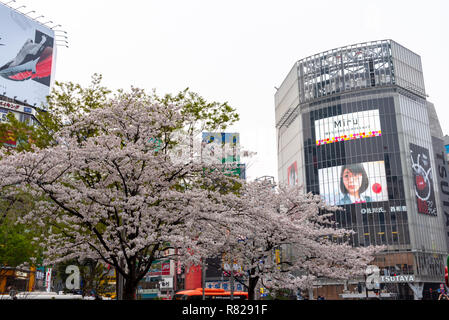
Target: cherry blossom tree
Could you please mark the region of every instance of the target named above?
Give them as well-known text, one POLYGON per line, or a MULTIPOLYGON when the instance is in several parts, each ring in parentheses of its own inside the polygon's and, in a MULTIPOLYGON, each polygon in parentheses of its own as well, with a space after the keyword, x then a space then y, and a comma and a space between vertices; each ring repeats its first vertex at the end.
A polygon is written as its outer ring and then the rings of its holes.
POLYGON ((192 150, 191 138, 182 133, 185 117, 182 100, 171 103, 160 103, 141 90, 133 88, 128 94, 122 91, 88 112, 76 112, 66 115, 63 126, 51 137, 55 141, 45 148, 32 148, 21 152, 0 150, 0 169, 2 173, 0 187, 11 197, 18 189, 27 192, 38 199, 31 211, 19 220, 23 223, 31 222, 51 228, 50 236, 34 239, 43 245, 47 264, 62 262, 71 259, 98 259, 114 267, 125 278, 124 299, 134 299, 138 282, 145 276, 153 262, 163 256, 167 249, 174 247, 184 263, 198 263, 202 257, 212 255, 216 248, 223 245, 222 233, 225 226, 233 223, 238 216, 230 204, 238 200, 238 194, 231 192, 236 184, 235 179, 224 174, 222 168, 212 162, 205 163, 200 153, 192 150), (183 146, 190 147, 189 152, 182 152, 183 146))
POLYGON ((326 205, 318 195, 306 194, 300 186, 280 186, 275 188, 273 185, 259 182, 253 182, 245 185, 240 191, 242 196, 240 205, 244 206, 243 213, 239 218, 240 224, 230 227, 223 250, 230 259, 235 261, 248 276, 248 285, 249 299, 255 299, 255 290, 260 280, 265 287, 277 289, 281 288, 298 289, 310 288, 315 280, 319 278, 340 279, 348 279, 362 275, 370 261, 374 260, 374 255, 382 251, 384 247, 363 247, 355 248, 350 245, 348 240, 353 231, 339 228, 333 219, 334 213, 338 208, 326 205), (275 255, 276 250, 292 252, 289 257, 285 257, 277 262, 275 255))
POLYGON ((234 112, 225 104, 207 104, 197 95, 183 95, 161 98, 148 95, 142 90, 134 88, 129 92, 120 91, 111 96, 103 87, 94 87, 87 95, 88 99, 74 99, 70 92, 81 88, 69 86, 54 102, 61 102, 63 110, 41 136, 46 136, 45 143, 35 145, 31 143, 21 150, 0 150, 0 186, 3 196, 11 197, 24 192, 36 199, 31 210, 18 219, 22 223, 31 223, 50 230, 34 240, 43 245, 46 265, 76 259, 100 260, 114 267, 125 280, 124 299, 134 299, 138 282, 145 276, 154 261, 164 256, 168 249, 174 249, 172 256, 185 264, 198 264, 206 258, 226 253, 236 259, 242 267, 250 273, 249 287, 251 299, 259 279, 271 287, 282 286, 305 287, 317 277, 342 278, 359 273, 371 258, 375 250, 371 248, 353 248, 340 239, 348 235, 348 231, 335 228, 327 212, 335 209, 324 205, 317 196, 307 195, 298 188, 280 187, 276 189, 257 183, 247 183, 231 176, 233 163, 224 168, 222 162, 207 158, 213 154, 204 151, 201 141, 195 142, 195 135, 204 130, 224 129, 223 124, 238 119, 225 114, 234 112), (295 249, 295 257, 279 265, 271 262, 273 250, 282 246, 289 246, 295 249))

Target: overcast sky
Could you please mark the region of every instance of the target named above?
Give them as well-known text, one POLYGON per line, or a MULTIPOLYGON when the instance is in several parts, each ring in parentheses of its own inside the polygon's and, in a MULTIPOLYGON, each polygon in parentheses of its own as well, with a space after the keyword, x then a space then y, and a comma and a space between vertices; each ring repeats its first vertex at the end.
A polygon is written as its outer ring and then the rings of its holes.
POLYGON ((87 86, 93 73, 103 73, 105 86, 128 89, 131 85, 150 90, 154 88, 161 94, 177 92, 187 87, 211 101, 228 102, 238 110, 241 121, 228 131, 239 132, 242 146, 259 154, 250 161, 247 175, 250 180, 263 175, 277 176, 276 134, 274 115, 274 102, 275 86, 279 86, 296 61, 316 53, 342 46, 374 40, 392 39, 421 56, 427 95, 435 105, 444 133, 449 135, 448 82, 449 68, 448 20, 449 0, 412 1, 394 0, 359 1, 345 0, 296 1, 290 0, 265 1, 261 0, 228 0, 224 1, 206 0, 88 0, 16 0, 12 7, 27 6, 19 10, 25 13, 34 10, 31 17, 46 16, 38 19, 43 23, 53 21, 49 26, 60 24, 68 34, 69 48, 59 47, 56 65, 56 81, 73 81, 87 86))

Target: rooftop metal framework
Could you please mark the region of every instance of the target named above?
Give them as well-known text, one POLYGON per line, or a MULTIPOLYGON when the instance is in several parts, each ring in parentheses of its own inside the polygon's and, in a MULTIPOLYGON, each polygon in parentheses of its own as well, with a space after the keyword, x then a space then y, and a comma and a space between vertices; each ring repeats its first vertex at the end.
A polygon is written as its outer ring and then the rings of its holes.
POLYGON ((66 30, 56 29, 62 27, 62 24, 57 24, 50 20, 43 22, 39 21, 42 17, 43 21, 48 18, 43 15, 37 15, 35 18, 30 15, 32 13, 36 14, 36 10, 32 10, 30 11, 26 9, 27 5, 21 5, 17 7, 12 7, 12 4, 16 4, 17 0, 12 0, 5 2, 2 0, 0 0, 0 5, 3 5, 28 18, 38 23, 42 26, 52 30, 55 35, 55 45, 64 47, 68 48, 68 38, 66 30), (23 13, 21 10, 27 11, 23 13))
POLYGON ((330 50, 302 59, 297 62, 298 77, 299 79, 300 103, 308 102, 314 99, 338 93, 373 87, 397 85, 402 86, 416 94, 425 97, 425 91, 418 78, 422 75, 421 64, 419 56, 391 40, 379 40, 351 45, 330 50), (397 78, 414 79, 408 83, 418 82, 418 86, 404 85, 397 78))
POLYGON ((391 49, 391 45, 389 40, 363 43, 339 48, 320 53, 301 60, 297 62, 299 76, 300 92, 300 103, 308 102, 313 99, 333 94, 357 89, 394 84, 395 80, 391 49))
POLYGON ((324 97, 373 88, 389 87, 396 86, 404 95, 426 99, 421 60, 419 56, 406 48, 391 40, 380 40, 350 45, 333 49, 307 57, 296 62, 295 66, 297 70, 299 95, 299 106, 288 108, 276 124, 276 128, 288 127, 300 113, 300 106, 324 97))

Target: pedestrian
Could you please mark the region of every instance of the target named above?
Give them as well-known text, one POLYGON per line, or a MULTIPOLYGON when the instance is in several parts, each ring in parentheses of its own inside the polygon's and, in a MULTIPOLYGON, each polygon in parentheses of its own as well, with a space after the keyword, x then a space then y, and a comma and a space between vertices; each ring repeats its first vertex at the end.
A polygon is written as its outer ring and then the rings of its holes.
POLYGON ((16 294, 17 296, 17 291, 14 286, 9 286, 7 289, 7 290, 9 294, 12 298, 14 300, 16 300, 17 299, 16 294))
POLYGON ((438 300, 449 300, 449 298, 445 293, 443 290, 439 296, 438 300))

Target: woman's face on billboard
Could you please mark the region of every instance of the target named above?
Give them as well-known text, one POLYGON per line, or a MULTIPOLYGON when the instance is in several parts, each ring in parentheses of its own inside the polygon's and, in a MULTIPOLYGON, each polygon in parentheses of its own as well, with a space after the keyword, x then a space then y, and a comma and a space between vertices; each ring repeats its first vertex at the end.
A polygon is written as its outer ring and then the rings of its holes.
POLYGON ((343 173, 343 183, 345 187, 349 194, 356 196, 359 196, 358 191, 362 184, 363 177, 361 173, 355 174, 352 173, 349 169, 345 169, 343 173))

